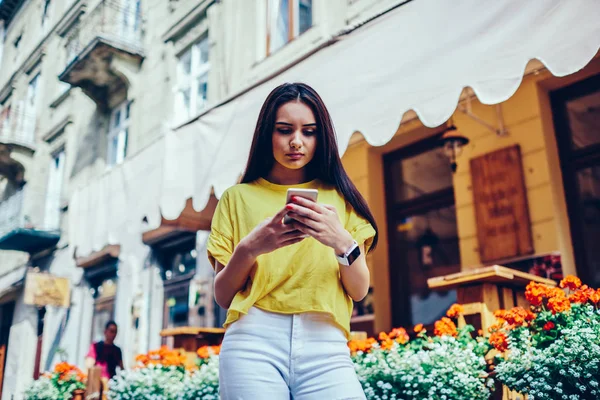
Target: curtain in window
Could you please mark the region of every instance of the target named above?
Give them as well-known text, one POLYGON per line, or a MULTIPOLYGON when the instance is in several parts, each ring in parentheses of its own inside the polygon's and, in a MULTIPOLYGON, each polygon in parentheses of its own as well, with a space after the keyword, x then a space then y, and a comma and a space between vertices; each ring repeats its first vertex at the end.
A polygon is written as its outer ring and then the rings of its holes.
POLYGON ((269 11, 270 45, 269 52, 273 52, 280 48, 288 42, 289 22, 289 0, 270 0, 269 7, 269 11))

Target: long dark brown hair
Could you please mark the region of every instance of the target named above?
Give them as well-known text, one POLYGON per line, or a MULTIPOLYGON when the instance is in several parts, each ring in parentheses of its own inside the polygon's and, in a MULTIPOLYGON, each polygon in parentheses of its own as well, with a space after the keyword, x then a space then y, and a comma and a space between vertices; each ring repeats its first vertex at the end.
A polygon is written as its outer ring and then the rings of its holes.
POLYGON ((269 94, 260 111, 245 172, 240 183, 249 183, 268 176, 275 162, 273 153, 272 136, 274 130, 277 110, 284 104, 293 101, 299 101, 311 108, 317 124, 317 147, 314 157, 307 166, 310 178, 317 178, 323 182, 334 186, 352 206, 357 213, 370 222, 376 232, 371 249, 376 247, 378 239, 378 229, 374 218, 365 200, 348 176, 343 167, 339 154, 335 130, 329 113, 323 101, 314 89, 304 83, 287 83, 277 87, 269 94))

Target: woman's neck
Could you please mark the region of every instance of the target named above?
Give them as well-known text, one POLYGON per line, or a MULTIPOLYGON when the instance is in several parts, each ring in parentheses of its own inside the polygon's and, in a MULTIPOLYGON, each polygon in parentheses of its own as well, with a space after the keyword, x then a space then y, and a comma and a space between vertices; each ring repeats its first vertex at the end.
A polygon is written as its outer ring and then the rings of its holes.
POLYGON ((294 170, 286 168, 276 163, 266 178, 270 182, 280 185, 292 185, 297 184, 304 183, 310 180, 310 178, 307 173, 306 168, 294 170))

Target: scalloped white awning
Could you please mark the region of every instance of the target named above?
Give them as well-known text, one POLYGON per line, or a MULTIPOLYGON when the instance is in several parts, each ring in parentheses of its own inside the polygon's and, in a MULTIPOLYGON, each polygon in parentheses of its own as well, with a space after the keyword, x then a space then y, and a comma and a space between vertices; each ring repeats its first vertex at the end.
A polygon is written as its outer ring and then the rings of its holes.
POLYGON ((311 85, 322 95, 333 117, 341 150, 345 150, 353 132, 360 131, 373 146, 384 145, 394 134, 404 114, 412 109, 425 126, 433 127, 444 123, 453 113, 463 89, 470 86, 484 104, 498 104, 510 98, 520 86, 527 63, 536 58, 555 76, 564 76, 580 70, 595 56, 600 46, 600 0, 491 1, 471 0, 414 0, 341 37, 338 42, 320 51, 274 78, 225 104, 211 110, 196 121, 166 136, 160 146, 153 146, 97 182, 75 192, 70 208, 71 226, 83 224, 86 234, 69 235, 79 254, 99 249, 109 242, 123 244, 123 236, 136 228, 123 229, 122 217, 137 226, 145 214, 150 216, 150 226, 159 222, 158 208, 168 220, 177 217, 184 207, 186 199, 193 198, 195 209, 203 209, 213 188, 218 198, 228 186, 235 184, 245 165, 257 116, 262 103, 272 88, 283 82, 302 81, 311 85), (165 162, 159 167, 152 167, 161 183, 146 184, 150 178, 146 170, 160 159, 165 162), (140 175, 126 175, 121 171, 133 169, 144 172, 140 175), (98 200, 86 207, 79 205, 84 198, 98 200), (94 219, 105 221, 101 226, 94 225, 94 219), (127 166, 136 163, 147 168, 127 166), (129 179, 141 179, 142 183, 129 179))

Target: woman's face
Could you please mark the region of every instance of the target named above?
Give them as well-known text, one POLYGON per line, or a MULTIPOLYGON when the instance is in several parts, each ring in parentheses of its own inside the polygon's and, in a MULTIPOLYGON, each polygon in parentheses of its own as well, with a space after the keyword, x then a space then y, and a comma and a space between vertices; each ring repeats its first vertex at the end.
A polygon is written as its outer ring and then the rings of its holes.
POLYGON ((304 168, 313 159, 317 144, 317 129, 315 117, 311 109, 306 104, 297 101, 293 101, 284 104, 279 108, 276 115, 274 131, 272 137, 273 154, 277 163, 286 168, 292 170, 298 170, 304 168))

